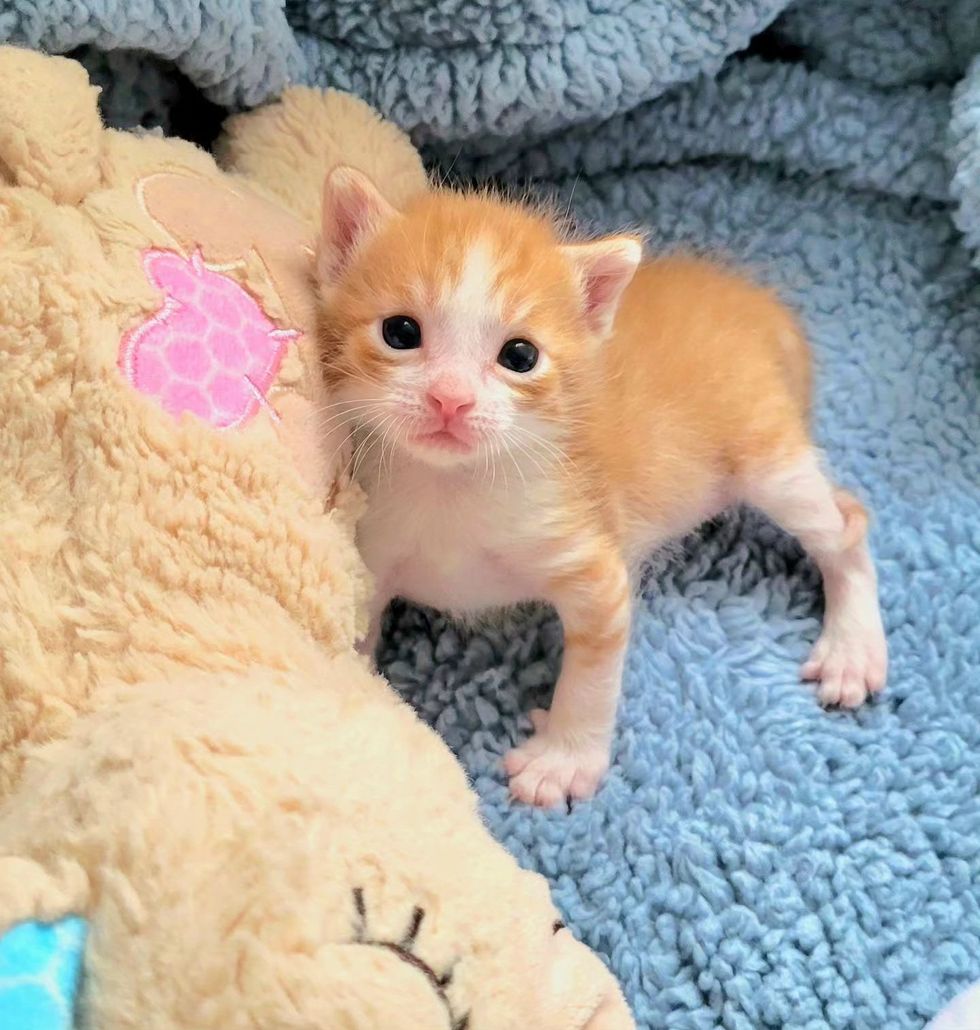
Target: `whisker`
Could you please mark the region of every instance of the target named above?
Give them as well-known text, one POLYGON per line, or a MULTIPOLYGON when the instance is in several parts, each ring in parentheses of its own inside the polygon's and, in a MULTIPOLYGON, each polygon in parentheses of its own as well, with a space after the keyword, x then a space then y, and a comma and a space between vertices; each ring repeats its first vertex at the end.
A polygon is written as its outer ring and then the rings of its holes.
POLYGON ((326 415, 331 413, 338 409, 344 411, 367 405, 385 403, 378 399, 356 398, 337 402, 327 405, 321 406, 315 410, 318 415, 326 415))
POLYGON ((397 419, 397 415, 388 416, 386 426, 380 440, 380 452, 377 469, 377 487, 380 491, 382 471, 384 467, 385 449, 389 434, 397 419))
POLYGON ((355 405, 361 403, 365 403, 365 399, 361 398, 349 398, 347 399, 333 401, 329 403, 316 405, 314 409, 317 413, 324 413, 338 407, 355 405))
POLYGON ((548 462, 552 470, 558 472, 570 484, 573 491, 579 500, 591 506, 594 502, 588 498, 584 488, 582 478, 578 473, 578 468, 573 460, 559 447, 545 438, 522 426, 514 426, 513 429, 522 434, 534 454, 548 462))
MULTIPOLYGON (((534 463, 543 478, 547 478, 547 472, 541 464, 536 458, 521 442, 519 438, 514 437, 509 441, 518 447, 522 453, 534 463)), ((526 480, 520 465, 511 451, 514 461, 526 489, 526 480)))
POLYGON ((574 462, 564 451, 555 444, 538 434, 522 426, 514 426, 513 429, 520 433, 528 442, 544 450, 545 454, 560 463, 565 471, 574 469, 574 462))
POLYGON ((390 406, 380 402, 369 402, 334 414, 325 419, 316 421, 318 428, 323 429, 337 421, 347 419, 353 420, 356 418, 363 417, 363 413, 378 410, 382 410, 390 406))
MULTIPOLYGON (((500 446, 500 442, 498 439, 494 445, 493 451, 490 462, 492 474, 491 479, 491 492, 495 486, 496 478, 500 446)), ((505 479, 505 487, 508 485, 505 479)))
POLYGON ((358 472, 366 456, 374 446, 373 440, 384 427, 385 423, 380 426, 373 427, 368 435, 359 445, 356 451, 356 458, 352 474, 352 478, 356 480, 358 472))
MULTIPOLYGON (((320 435, 322 439, 326 440, 341 434, 350 437, 354 435, 363 421, 360 417, 356 418, 352 418, 328 427, 320 427, 320 435)), ((368 425, 372 423, 367 422, 368 425)))
POLYGON ((514 427, 526 436, 538 442, 564 458, 568 457, 564 450, 552 441, 523 425, 519 425, 514 427))
MULTIPOLYGON (((328 459, 326 466, 328 470, 332 468, 335 461, 343 449, 350 441, 350 434, 347 434, 341 442, 332 452, 328 459)), ((350 462, 349 458, 344 467, 342 474, 346 474, 350 462)))
POLYGON ((501 438, 504 453, 509 457, 517 472, 526 491, 528 486, 524 471, 520 462, 514 452, 512 445, 521 446, 518 440, 509 435, 501 438))
POLYGON ((490 480, 491 468, 491 451, 490 446, 485 440, 482 446, 484 458, 484 470, 483 477, 484 481, 490 480))
POLYGON ((380 474, 382 470, 386 476, 391 477, 391 463, 398 437, 409 416, 402 415, 400 419, 396 416, 392 423, 385 432, 381 446, 381 453, 379 461, 379 488, 380 486, 380 474), (391 434, 391 442, 386 454, 386 445, 391 434))
MULTIPOLYGON (((409 415, 404 415, 396 430, 396 436, 401 435, 406 425, 409 425, 412 421, 413 416, 409 415)), ((396 446, 397 439, 393 439, 391 452, 390 453, 390 459, 394 459, 395 444, 396 446)), ((390 461, 389 462, 389 475, 391 475, 393 471, 390 461)))
POLYGON ((336 413, 330 417, 320 420, 315 423, 316 428, 320 430, 325 430, 338 423, 346 424, 346 423, 369 418, 372 414, 384 410, 374 406, 365 408, 352 409, 348 411, 336 413))

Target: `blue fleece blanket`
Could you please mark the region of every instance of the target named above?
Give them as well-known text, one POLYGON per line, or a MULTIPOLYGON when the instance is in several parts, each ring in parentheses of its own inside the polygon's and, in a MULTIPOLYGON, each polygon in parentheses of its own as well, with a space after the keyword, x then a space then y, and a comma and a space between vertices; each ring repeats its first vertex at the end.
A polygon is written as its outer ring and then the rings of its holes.
POLYGON ((218 0, 54 0, 0 7, 0 36, 60 52, 76 48, 106 87, 105 110, 114 122, 181 128, 213 108, 260 103, 291 80, 352 88, 411 131, 433 159, 468 177, 494 176, 556 192, 587 224, 650 226, 655 246, 685 244, 724 252, 747 264, 800 307, 820 363, 817 433, 840 477, 870 500, 892 666, 888 692, 856 713, 822 712, 796 672, 819 626, 820 580, 795 545, 757 516, 736 513, 707 527, 676 556, 651 567, 637 610, 612 772, 597 799, 564 815, 511 806, 499 768, 501 754, 529 728, 522 713, 546 697, 559 660, 560 630, 547 612, 518 613, 501 629, 462 633, 430 612, 396 609, 382 658, 390 678, 442 732, 473 774, 490 826, 521 860, 549 877, 571 925, 612 964, 644 1028, 917 1028, 980 972, 980 82, 980 16, 973 0, 801 0, 786 10, 785 0, 439 0, 260 0, 234 5, 218 0))

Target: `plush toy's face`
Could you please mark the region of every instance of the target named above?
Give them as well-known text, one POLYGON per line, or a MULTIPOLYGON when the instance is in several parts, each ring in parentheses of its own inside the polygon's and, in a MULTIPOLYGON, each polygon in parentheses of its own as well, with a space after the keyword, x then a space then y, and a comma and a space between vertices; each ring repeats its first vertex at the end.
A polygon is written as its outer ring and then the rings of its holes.
MULTIPOLYGON (((470 1030, 533 1027, 537 1030, 623 1030, 633 1025, 616 984, 597 958, 556 919, 546 891, 538 878, 519 871, 493 882, 496 904, 508 907, 487 912, 483 923, 454 926, 453 898, 444 898, 432 916, 419 904, 406 911, 403 925, 397 933, 375 932, 374 923, 385 923, 380 908, 373 919, 366 890, 352 889, 353 929, 348 944, 321 949, 317 966, 310 968, 309 990, 325 1007, 316 1009, 316 1018, 325 1020, 323 1025, 388 1026, 406 1030, 470 1030), (450 961, 435 957, 444 951, 446 931, 457 947, 450 961), (341 984, 330 978, 324 989, 324 966, 343 971, 341 984)), ((466 910, 474 898, 466 897, 460 907, 466 910)))

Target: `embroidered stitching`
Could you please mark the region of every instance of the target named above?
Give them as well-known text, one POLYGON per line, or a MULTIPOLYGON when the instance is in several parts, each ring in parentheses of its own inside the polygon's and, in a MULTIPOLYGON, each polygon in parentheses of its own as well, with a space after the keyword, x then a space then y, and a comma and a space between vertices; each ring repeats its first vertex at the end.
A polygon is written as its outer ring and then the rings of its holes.
POLYGON ((371 938, 367 936, 367 916, 363 888, 354 888, 352 892, 357 921, 354 932, 354 944, 385 949, 423 974, 445 1007, 449 1018, 451 1030, 468 1030, 470 1019, 469 1013, 456 1017, 446 991, 453 978, 453 968, 440 975, 414 951, 418 934, 425 917, 425 910, 418 906, 414 908, 408 927, 399 942, 371 938))
POLYGON ((208 266, 198 249, 188 258, 175 251, 151 248, 142 253, 142 263, 147 279, 164 293, 164 304, 156 313, 124 335, 119 354, 119 369, 134 388, 158 400, 175 417, 189 411, 221 430, 239 427, 264 409, 276 423, 282 420, 267 397, 277 376, 288 342, 302 335, 297 330, 276 328, 248 289, 223 272, 226 266, 208 266))

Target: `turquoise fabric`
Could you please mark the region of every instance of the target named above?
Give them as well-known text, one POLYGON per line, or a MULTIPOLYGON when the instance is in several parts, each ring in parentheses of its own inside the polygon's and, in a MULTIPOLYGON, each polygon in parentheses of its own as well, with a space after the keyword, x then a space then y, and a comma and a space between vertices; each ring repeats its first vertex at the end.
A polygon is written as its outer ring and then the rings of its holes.
POLYGON ((18 925, 0 937, 0 1030, 69 1030, 73 1025, 74 1007, 87 928, 84 920, 71 917, 49 925, 31 922, 18 925))

